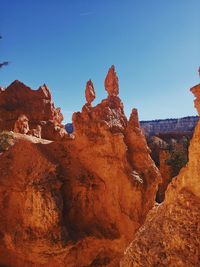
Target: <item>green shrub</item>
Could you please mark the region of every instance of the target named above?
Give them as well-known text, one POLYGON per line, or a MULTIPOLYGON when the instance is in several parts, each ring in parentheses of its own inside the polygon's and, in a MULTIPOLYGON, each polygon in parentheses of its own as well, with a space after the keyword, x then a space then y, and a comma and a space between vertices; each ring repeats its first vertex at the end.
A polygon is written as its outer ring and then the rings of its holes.
POLYGON ((167 160, 166 161, 167 164, 171 166, 172 170, 172 177, 177 176, 182 167, 184 167, 188 161, 188 154, 187 149, 183 149, 175 150, 175 149, 170 152, 170 158, 167 160))

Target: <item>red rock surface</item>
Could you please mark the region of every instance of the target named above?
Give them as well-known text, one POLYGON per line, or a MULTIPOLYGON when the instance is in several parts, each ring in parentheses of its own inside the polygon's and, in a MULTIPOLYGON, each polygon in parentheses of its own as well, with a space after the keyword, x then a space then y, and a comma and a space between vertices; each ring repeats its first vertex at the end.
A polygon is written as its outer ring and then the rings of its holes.
MULTIPOLYGON (((96 106, 85 105, 82 111, 73 114, 74 138, 59 142, 45 143, 41 141, 36 143, 34 138, 26 135, 26 140, 17 138, 15 145, 1 155, 0 166, 0 264, 17 267, 21 266, 54 267, 68 267, 117 266, 124 250, 143 221, 149 209, 153 206, 159 180, 159 173, 150 157, 145 139, 140 129, 135 109, 128 122, 125 116, 122 103, 119 97, 115 95, 109 95, 109 97, 96 106)), ((111 92, 115 91, 115 83, 114 88, 110 88, 111 92)))
POLYGON ((199 84, 195 86, 190 89, 192 93, 193 93, 196 98, 194 102, 195 106, 195 109, 196 107, 198 113, 200 114, 200 84, 199 84))
MULTIPOLYGON (((140 127, 139 123, 137 110, 133 109, 127 126, 125 134, 125 138, 128 150, 128 158, 131 165, 134 170, 138 173, 142 183, 144 192, 142 198, 144 199, 142 200, 144 204, 142 209, 145 215, 148 212, 154 202, 155 196, 155 183, 161 182, 161 177, 159 172, 155 165, 156 164, 152 164, 153 160, 150 156, 150 151, 147 145, 147 143, 143 133, 140 127)), ((143 220, 145 217, 143 215, 143 220)))
POLYGON ((85 93, 85 97, 87 102, 87 104, 91 105, 91 104, 95 98, 96 96, 93 84, 91 80, 89 80, 86 85, 85 93))
MULTIPOLYGON (((189 149, 189 162, 181 171, 169 186, 166 195, 165 201, 161 204, 154 207, 149 213, 146 221, 136 234, 133 241, 125 252, 125 256, 121 262, 121 267, 136 267, 171 266, 182 267, 193 266, 195 267, 200 266, 200 185, 200 141, 200 122, 198 122, 189 149)), ((195 105, 200 116, 199 103, 200 105, 200 84, 191 89, 196 96, 195 105)))
POLYGON ((29 128, 28 119, 25 115, 20 115, 14 125, 14 132, 18 133, 27 134, 29 132, 29 128))
POLYGON ((108 93, 109 96, 117 96, 119 93, 119 91, 118 78, 116 74, 114 65, 113 64, 109 70, 104 83, 105 88, 108 93))
POLYGON ((58 140, 62 138, 67 135, 65 131, 64 127, 61 123, 63 119, 63 116, 59 108, 55 108, 54 104, 52 100, 51 93, 46 85, 41 86, 38 90, 33 90, 25 85, 19 81, 15 81, 4 90, 5 91, 0 91, 0 131, 5 130, 13 130, 15 123, 21 115, 25 115, 29 121, 29 125, 30 129, 35 129, 39 124, 41 127, 41 133, 43 138, 47 139, 58 140))

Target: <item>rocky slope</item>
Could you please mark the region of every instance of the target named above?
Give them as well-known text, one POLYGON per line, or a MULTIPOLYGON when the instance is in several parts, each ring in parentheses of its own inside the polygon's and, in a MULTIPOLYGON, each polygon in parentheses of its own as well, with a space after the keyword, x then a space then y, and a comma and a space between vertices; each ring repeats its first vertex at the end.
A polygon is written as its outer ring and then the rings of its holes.
MULTIPOLYGON (((86 102, 81 111, 73 114, 74 134, 70 138, 52 142, 47 142, 42 139, 34 137, 19 138, 20 133, 14 134, 14 140, 0 155, 0 265, 15 267, 28 266, 47 267, 67 267, 117 266, 125 248, 132 239, 136 231, 144 221, 147 213, 153 206, 158 184, 160 179, 160 174, 150 156, 147 144, 138 122, 137 112, 134 108, 129 121, 125 116, 122 103, 118 95, 119 90, 118 79, 114 67, 112 65, 105 80, 105 87, 108 93, 108 97, 95 107, 91 107, 95 96, 94 86, 90 80, 86 86, 86 102)), ((13 125, 14 119, 9 122, 5 116, 1 123, 2 129, 5 124, 7 129, 13 125)), ((11 107, 9 100, 12 94, 10 92, 7 104, 11 107)), ((6 105, 6 114, 11 116, 6 105)), ((34 117, 38 121, 45 119, 34 117)), ((26 90, 28 96, 31 90, 26 90)), ((14 113, 18 113, 16 108, 14 113)), ((54 117, 51 112, 53 122, 54 117)))
POLYGON ((16 80, 10 85, 4 89, 0 88, 0 131, 7 130, 14 131, 25 134, 37 135, 42 135, 42 138, 53 140, 59 140, 67 136, 67 134, 62 124, 63 116, 59 108, 55 108, 54 104, 52 100, 51 94, 48 88, 45 84, 37 89, 39 90, 33 90, 21 82, 16 80))
MULTIPOLYGON (((195 266, 196 267, 200 265, 200 190, 200 141, 200 122, 198 122, 189 148, 189 162, 181 171, 179 175, 175 178, 168 188, 165 201, 161 204, 154 207, 149 213, 145 223, 136 234, 135 238, 126 251, 123 259, 121 262, 121 267, 137 267, 141 266, 145 267, 162 266, 182 267, 191 266, 195 266)), ((200 84, 199 84, 191 89, 196 97, 195 102, 195 106, 200 115, 200 84)))

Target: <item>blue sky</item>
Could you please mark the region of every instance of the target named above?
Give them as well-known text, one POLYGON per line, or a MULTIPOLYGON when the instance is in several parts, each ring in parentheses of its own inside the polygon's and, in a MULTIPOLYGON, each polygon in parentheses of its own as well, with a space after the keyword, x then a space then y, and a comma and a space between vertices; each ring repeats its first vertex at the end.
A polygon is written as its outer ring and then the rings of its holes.
POLYGON ((85 102, 84 93, 86 81, 91 78, 95 86, 97 97, 93 104, 96 104, 106 97, 106 93, 104 89, 104 79, 109 67, 114 64, 119 77, 120 91, 120 96, 124 103, 126 115, 129 115, 131 108, 136 107, 139 111, 139 116, 141 120, 177 117, 196 115, 193 105, 193 97, 188 89, 198 83, 199 79, 197 70, 200 64, 200 0, 80 0, 0 0, 0 32, 3 38, 0 42, 0 61, 8 60, 12 63, 7 67, 2 68, 0 72, 0 85, 7 86, 16 78, 36 90, 41 84, 46 83, 51 90, 56 106, 60 106, 67 122, 71 121, 72 112, 80 110, 85 102))

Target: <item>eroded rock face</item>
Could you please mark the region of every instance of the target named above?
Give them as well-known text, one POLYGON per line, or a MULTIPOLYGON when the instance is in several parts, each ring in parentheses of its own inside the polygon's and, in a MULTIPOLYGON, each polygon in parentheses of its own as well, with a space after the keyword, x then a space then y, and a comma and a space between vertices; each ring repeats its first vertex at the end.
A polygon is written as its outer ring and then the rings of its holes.
POLYGON ((41 86, 38 90, 33 90, 25 85, 19 81, 15 81, 4 90, 0 92, 0 131, 5 130, 13 130, 15 123, 21 115, 25 115, 28 118, 30 131, 32 129, 36 129, 37 125, 41 125, 41 132, 42 138, 53 140, 57 139, 58 140, 62 139, 63 135, 67 135, 65 131, 64 127, 61 123, 63 119, 63 116, 59 108, 55 108, 54 104, 52 100, 50 91, 46 85, 41 86), (65 134, 62 133, 65 132, 65 134))
POLYGON ((155 182, 161 182, 161 178, 159 172, 152 160, 150 156, 150 151, 147 145, 147 143, 143 133, 140 127, 137 110, 133 109, 127 126, 125 134, 125 138, 128 150, 128 155, 129 161, 134 170, 138 173, 140 177, 146 192, 143 195, 143 200, 145 204, 143 207, 143 212, 148 212, 154 201, 155 195, 155 182))
POLYGON ((164 150, 160 150, 159 153, 159 169, 161 174, 162 180, 163 181, 159 184, 156 199, 157 202, 160 203, 164 200, 165 196, 165 191, 166 193, 167 188, 173 177, 172 176, 172 170, 171 166, 167 164, 168 159, 169 161, 170 155, 170 154, 168 150, 166 149, 164 150))
MULTIPOLYGON (((199 266, 200 262, 200 186, 199 179, 200 181, 200 122, 198 122, 189 148, 189 162, 181 171, 179 175, 175 178, 168 188, 165 201, 161 204, 156 206, 150 211, 144 224, 136 234, 135 238, 126 251, 123 259, 121 262, 121 267, 137 267, 142 266, 146 267, 161 266, 176 266, 180 267, 191 266, 199 266)), ((195 105, 199 114, 200 94, 200 84, 191 89, 196 96, 195 105)))
POLYGON ((86 85, 85 93, 85 97, 87 102, 87 104, 91 105, 91 104, 95 98, 96 96, 93 84, 91 80, 89 80, 86 85))
POLYGON ((24 266, 61 267, 118 266, 124 250, 128 243, 132 240, 135 233, 142 223, 149 209, 153 206, 159 180, 159 173, 150 157, 145 139, 140 129, 136 109, 132 113, 129 122, 124 114, 123 105, 119 97, 115 95, 110 95, 96 106, 84 105, 82 111, 73 114, 74 139, 67 139, 63 142, 54 142, 46 144, 34 143, 27 140, 18 140, 15 145, 1 155, 0 168, 0 264, 18 267, 24 266))
POLYGON ((193 93, 196 98, 194 101, 195 107, 197 110, 198 114, 200 114, 200 84, 197 85, 190 89, 192 93, 193 93))
POLYGON ((187 135, 192 136, 193 133, 198 121, 198 116, 189 116, 187 117, 186 117, 175 119, 151 120, 153 121, 141 121, 140 124, 144 132, 146 137, 155 136, 160 136, 161 138, 166 136, 166 138, 168 134, 170 136, 174 135, 174 137, 178 136, 179 135, 187 135))
POLYGON ((113 64, 109 70, 104 83, 105 88, 108 93, 109 96, 117 96, 119 93, 119 91, 118 78, 116 74, 114 65, 113 64))
POLYGON ((23 134, 27 134, 29 132, 29 128, 28 119, 25 115, 20 115, 14 125, 14 132, 23 134))

